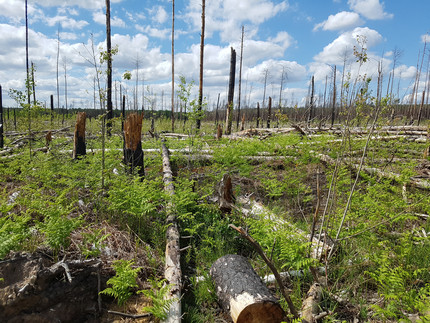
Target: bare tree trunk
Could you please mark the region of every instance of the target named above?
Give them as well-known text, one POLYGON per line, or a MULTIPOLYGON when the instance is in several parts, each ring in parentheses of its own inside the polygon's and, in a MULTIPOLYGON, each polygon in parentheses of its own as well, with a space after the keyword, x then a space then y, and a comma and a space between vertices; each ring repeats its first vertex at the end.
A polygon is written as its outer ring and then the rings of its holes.
POLYGON ((2 96, 2 88, 0 84, 0 149, 3 149, 4 147, 4 141, 3 130, 4 126, 3 117, 3 113, 2 96))
POLYGON ((57 52, 56 71, 56 75, 57 93, 57 109, 61 108, 60 107, 60 103, 59 84, 59 64, 60 46, 60 39, 59 28, 57 31, 57 52))
POLYGON ((112 71, 111 36, 110 12, 110 0, 106 0, 106 31, 107 53, 107 125, 107 135, 109 136, 111 135, 112 125, 113 112, 112 101, 112 71))
POLYGON ((36 104, 36 97, 35 84, 35 80, 34 73, 35 67, 33 62, 31 62, 31 84, 32 88, 33 102, 34 107, 36 104))
POLYGON ((310 103, 309 110, 308 123, 307 121, 309 127, 311 122, 313 118, 314 102, 314 76, 312 76, 311 81, 311 90, 310 103))
POLYGON ((238 130, 239 124, 240 115, 241 99, 241 90, 242 72, 243 54, 243 49, 244 31, 244 27, 242 24, 242 29, 241 46, 240 61, 239 80, 238 98, 237 117, 237 123, 236 127, 238 130))
POLYGON ((25 0, 25 11, 26 31, 26 63, 27 83, 26 87, 27 95, 27 102, 30 108, 30 93, 29 82, 30 78, 29 71, 29 53, 28 49, 29 45, 28 36, 28 9, 27 0, 25 0))
MULTIPOLYGON (((202 14, 201 18, 202 22, 201 31, 200 54, 200 71, 199 75, 200 75, 199 87, 198 108, 199 114, 200 114, 202 110, 203 94, 203 70, 204 48, 205 26, 205 0, 202 0, 202 14)), ((201 126, 201 116, 199 115, 196 122, 197 130, 199 130, 201 126)))
POLYGON ((216 108, 215 123, 215 125, 218 125, 219 111, 218 112, 219 108, 219 103, 220 97, 220 93, 218 93, 218 96, 216 108))
POLYGON ((172 38, 171 53, 172 67, 171 65, 172 70, 171 91, 171 118, 172 132, 174 132, 175 115, 174 114, 174 97, 175 93, 174 90, 175 86, 174 81, 175 81, 174 72, 174 32, 175 12, 175 2, 176 1, 172 0, 172 38))
POLYGON ((234 91, 235 81, 235 77, 236 55, 236 51, 231 46, 230 74, 229 79, 228 100, 227 108, 226 125, 226 134, 229 135, 231 134, 232 121, 233 105, 234 91))
POLYGON ((419 126, 420 124, 421 119, 422 115, 422 111, 424 106, 425 96, 425 89, 422 94, 422 100, 420 106, 420 107, 418 115, 417 125, 419 126))
POLYGON ((258 101, 257 104, 257 115, 256 128, 259 128, 260 116, 260 106, 258 101))
POLYGON ((333 127, 335 118, 336 102, 336 64, 334 68, 333 79, 333 94, 331 118, 331 127, 333 127))
POLYGON ((53 122, 54 106, 54 97, 51 93, 50 98, 50 104, 51 114, 50 112, 51 116, 51 127, 53 122))
POLYGON ((269 95, 268 111, 267 124, 267 128, 270 128, 272 107, 272 99, 269 95))
MULTIPOLYGON (((180 234, 176 216, 173 211, 173 204, 170 200, 167 205, 167 217, 166 222, 167 226, 166 233, 166 253, 165 270, 164 275, 167 281, 170 285, 169 293, 166 298, 172 301, 172 303, 169 308, 167 319, 163 322, 172 323, 177 323, 181 322, 181 297, 182 275, 180 263, 180 234)), ((163 172, 164 188, 168 195, 173 198, 174 194, 173 177, 170 165, 169 153, 163 142, 162 146, 163 172)))

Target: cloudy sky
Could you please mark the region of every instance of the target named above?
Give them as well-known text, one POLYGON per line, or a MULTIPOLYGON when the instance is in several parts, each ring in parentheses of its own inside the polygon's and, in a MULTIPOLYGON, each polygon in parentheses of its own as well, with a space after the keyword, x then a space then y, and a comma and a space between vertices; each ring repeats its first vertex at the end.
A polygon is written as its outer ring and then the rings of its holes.
MULTIPOLYGON (((264 75, 267 70, 267 95, 278 101, 282 70, 286 73, 282 97, 286 105, 302 104, 308 92, 309 80, 314 74, 318 96, 324 93, 326 78, 330 84, 334 64, 339 71, 338 81, 343 67, 354 78, 358 73, 368 75, 376 83, 378 61, 382 62, 385 89, 395 62, 395 82, 400 98, 411 92, 417 64, 430 30, 429 18, 430 0, 395 1, 360 0, 208 0, 206 6, 206 24, 204 70, 204 93, 211 109, 220 92, 221 103, 226 97, 231 46, 238 53, 236 84, 238 79, 241 32, 241 25, 245 28, 242 79, 242 103, 253 105, 263 100, 264 75), (353 54, 354 46, 360 48, 356 38, 365 39, 369 61, 359 67, 353 54)), ((68 106, 93 107, 94 68, 91 63, 92 38, 96 54, 105 46, 105 0, 28 0, 29 34, 29 57, 36 67, 37 98, 42 102, 49 101, 49 95, 54 93, 56 102, 57 35, 59 31, 60 45, 59 63, 60 106, 65 104, 64 77, 66 71, 68 88, 68 106)), ((142 103, 142 86, 148 100, 157 100, 158 107, 168 108, 171 88, 171 36, 172 0, 111 0, 112 44, 118 47, 118 53, 114 58, 114 79, 118 91, 120 82, 131 103, 137 76, 139 84, 139 107, 142 103), (131 81, 121 77, 126 70, 132 73, 131 81)), ((24 0, 0 0, 0 83, 3 88, 4 105, 15 106, 7 94, 10 88, 24 90, 25 68, 25 23, 24 0)), ((201 18, 201 0, 175 0, 175 84, 181 75, 198 83, 201 18)), ((427 70, 427 58, 422 70, 427 70)))

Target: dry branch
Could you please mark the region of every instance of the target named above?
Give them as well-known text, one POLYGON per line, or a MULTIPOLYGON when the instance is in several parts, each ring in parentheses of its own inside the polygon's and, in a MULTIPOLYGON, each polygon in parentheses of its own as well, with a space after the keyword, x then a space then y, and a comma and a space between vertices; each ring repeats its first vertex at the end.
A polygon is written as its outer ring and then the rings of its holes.
POLYGON ((316 317, 319 312, 319 304, 322 298, 322 289, 320 284, 314 283, 310 288, 305 299, 302 304, 302 314, 301 316, 306 322, 311 323, 317 322, 316 317))

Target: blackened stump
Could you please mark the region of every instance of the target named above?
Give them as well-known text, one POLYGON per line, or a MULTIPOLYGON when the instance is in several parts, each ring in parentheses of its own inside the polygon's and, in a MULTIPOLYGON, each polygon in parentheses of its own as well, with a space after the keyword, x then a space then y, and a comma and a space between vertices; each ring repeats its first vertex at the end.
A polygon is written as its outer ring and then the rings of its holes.
POLYGON ((144 176, 144 156, 141 143, 141 136, 142 126, 143 114, 131 113, 133 114, 129 114, 124 122, 124 147, 125 145, 124 154, 124 162, 128 167, 129 173, 133 173, 136 168, 138 173, 141 178, 145 177, 144 176))
POLYGON ((74 136, 74 140, 73 159, 76 159, 82 156, 86 155, 85 131, 86 123, 86 113, 84 112, 78 112, 77 115, 77 119, 75 127, 74 136))

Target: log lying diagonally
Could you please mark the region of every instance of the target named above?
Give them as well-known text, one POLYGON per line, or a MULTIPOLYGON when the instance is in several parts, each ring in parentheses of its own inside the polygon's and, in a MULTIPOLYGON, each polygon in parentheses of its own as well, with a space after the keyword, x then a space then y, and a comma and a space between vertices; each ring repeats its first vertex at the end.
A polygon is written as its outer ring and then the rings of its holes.
MULTIPOLYGON (((179 232, 176 215, 174 214, 172 201, 167 203, 167 216, 166 223, 168 226, 166 232, 166 249, 165 272, 165 277, 170 286, 170 290, 168 298, 172 301, 167 318, 164 322, 181 322, 181 276, 179 232)), ((170 196, 174 195, 173 177, 170 165, 169 152, 164 143, 162 145, 163 175, 163 178, 165 190, 170 196)))

